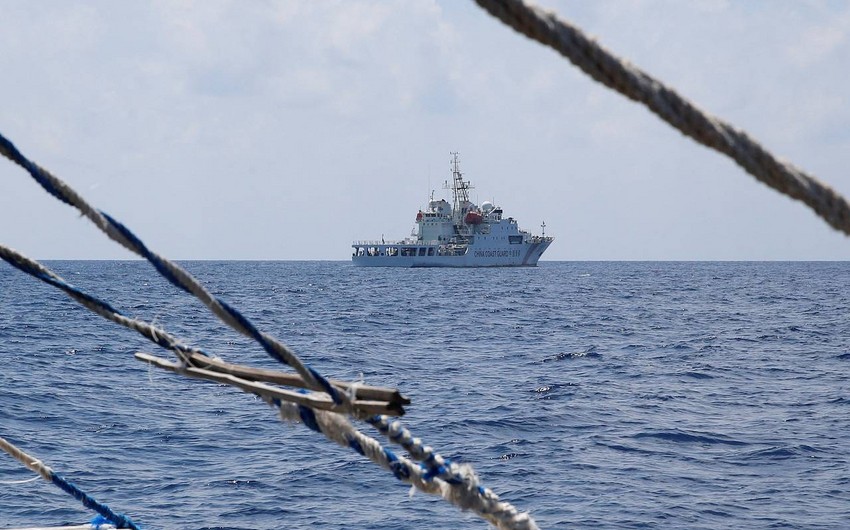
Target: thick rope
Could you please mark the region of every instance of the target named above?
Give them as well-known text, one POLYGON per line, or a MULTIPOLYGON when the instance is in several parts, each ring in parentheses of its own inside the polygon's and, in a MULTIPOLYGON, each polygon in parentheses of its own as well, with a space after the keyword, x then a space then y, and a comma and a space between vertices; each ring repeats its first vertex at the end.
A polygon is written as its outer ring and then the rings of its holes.
POLYGON ((37 459, 29 455, 0 436, 0 448, 46 480, 52 483, 81 502, 84 506, 95 511, 118 528, 136 530, 142 530, 129 517, 115 512, 106 505, 99 502, 68 481, 37 459))
POLYGON ((365 420, 390 440, 407 450, 411 457, 420 462, 427 468, 429 477, 436 477, 451 484, 462 484, 463 479, 456 464, 434 452, 432 447, 424 445, 420 438, 414 438, 410 432, 402 426, 401 422, 395 421, 385 415, 377 415, 365 420))
POLYGON ((174 352, 181 361, 188 364, 193 353, 207 356, 202 350, 184 345, 175 337, 164 330, 137 319, 126 317, 106 302, 81 291, 38 262, 29 258, 10 248, 0 245, 0 258, 22 271, 35 277, 44 282, 61 290, 73 299, 88 309, 106 319, 133 330, 163 348, 174 352))
POLYGON ((88 204, 80 195, 64 182, 25 157, 8 139, 0 134, 0 153, 27 170, 34 179, 49 193, 61 201, 76 208, 109 237, 132 252, 146 259, 153 264, 157 271, 177 287, 195 296, 218 317, 237 331, 257 341, 272 358, 295 369, 311 389, 328 393, 336 404, 350 405, 346 395, 334 387, 326 378, 304 363, 300 359, 292 350, 269 335, 261 332, 242 314, 206 290, 194 277, 174 263, 148 249, 132 232, 119 222, 88 204))
POLYGON ((454 464, 452 477, 458 480, 451 482, 433 476, 429 470, 381 445, 378 441, 358 431, 340 414, 314 410, 289 403, 275 402, 282 419, 294 422, 301 422, 311 429, 322 434, 339 445, 350 448, 392 473, 399 480, 422 492, 437 495, 464 510, 471 510, 501 530, 535 530, 539 528, 528 513, 522 513, 509 503, 501 500, 489 489, 480 486, 478 479, 471 466, 454 464))
POLYGON ((669 87, 626 61, 615 56, 574 26, 553 13, 519 0, 475 0, 479 5, 507 25, 530 38, 554 49, 595 80, 635 101, 642 103, 669 124, 698 142, 725 154, 761 182, 790 197, 806 204, 835 229, 850 235, 850 203, 830 187, 791 164, 779 160, 743 131, 703 111, 669 87))

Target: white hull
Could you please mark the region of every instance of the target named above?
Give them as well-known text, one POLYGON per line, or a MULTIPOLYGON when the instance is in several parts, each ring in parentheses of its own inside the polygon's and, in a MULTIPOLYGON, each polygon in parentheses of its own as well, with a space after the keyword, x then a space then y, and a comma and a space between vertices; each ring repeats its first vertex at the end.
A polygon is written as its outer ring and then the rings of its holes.
POLYGON ((374 267, 511 267, 536 266, 541 256, 551 243, 550 237, 537 241, 497 248, 469 246, 462 255, 440 255, 440 248, 435 246, 406 244, 381 244, 370 247, 370 253, 354 254, 351 261, 355 266, 374 267), (403 256, 401 250, 407 250, 403 256))

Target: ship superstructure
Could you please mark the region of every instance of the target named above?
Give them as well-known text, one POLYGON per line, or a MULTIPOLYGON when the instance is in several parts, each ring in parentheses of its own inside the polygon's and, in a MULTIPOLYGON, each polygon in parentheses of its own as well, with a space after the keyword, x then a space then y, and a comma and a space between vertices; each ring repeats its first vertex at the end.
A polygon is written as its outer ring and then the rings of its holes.
POLYGON ((503 218, 503 209, 486 200, 479 206, 470 201, 469 192, 472 187, 471 183, 465 180, 459 168, 458 153, 452 153, 451 173, 453 179, 444 186, 451 190, 453 202, 431 197, 426 208, 416 214, 416 225, 412 236, 400 241, 354 241, 353 246, 352 262, 359 266, 438 267, 536 266, 540 257, 555 238, 545 235, 545 222, 542 226, 544 231, 539 237, 521 229, 512 217, 503 218))

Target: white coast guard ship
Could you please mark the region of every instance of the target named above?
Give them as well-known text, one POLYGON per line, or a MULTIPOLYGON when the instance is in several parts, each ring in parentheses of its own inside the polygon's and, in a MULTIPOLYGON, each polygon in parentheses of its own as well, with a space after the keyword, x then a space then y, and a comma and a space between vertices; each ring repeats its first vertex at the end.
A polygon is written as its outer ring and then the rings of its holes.
POLYGON ((545 222, 542 226, 543 235, 537 236, 520 229, 513 218, 503 218, 503 210, 487 200, 478 206, 469 200, 469 191, 472 187, 469 181, 464 181, 459 168, 458 153, 452 153, 452 184, 445 187, 452 190, 453 205, 444 199, 436 200, 432 196, 425 211, 420 210, 416 216, 416 226, 410 238, 399 241, 354 241, 353 246, 352 263, 359 266, 402 267, 470 267, 535 266, 543 253, 553 241, 553 237, 545 235, 545 222))

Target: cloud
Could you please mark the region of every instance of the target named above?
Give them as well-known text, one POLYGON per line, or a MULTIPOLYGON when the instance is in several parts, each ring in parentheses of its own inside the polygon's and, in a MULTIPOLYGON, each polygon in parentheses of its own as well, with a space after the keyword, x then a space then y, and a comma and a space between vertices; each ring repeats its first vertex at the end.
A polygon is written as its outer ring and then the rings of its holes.
POLYGON ((846 59, 848 55, 846 51, 846 45, 850 31, 850 6, 845 6, 843 11, 811 24, 801 30, 797 30, 798 38, 786 48, 786 54, 793 65, 802 68, 818 65, 830 60, 833 55, 840 54, 846 59))
MULTIPOLYGON (((548 234, 569 234, 546 254, 551 258, 642 258, 730 256, 749 245, 759 257, 788 256, 792 248, 779 237, 757 242, 752 234, 776 228, 806 233, 806 256, 850 257, 847 245, 798 204, 780 200, 730 162, 681 136, 640 106, 596 84, 555 53, 513 32, 468 1, 171 1, 144 2, 7 3, 0 24, 1 91, 7 104, 0 108, 0 129, 32 156, 92 195, 92 201, 117 215, 134 220, 164 253, 184 257, 346 258, 350 239, 408 233, 410 215, 434 184, 444 181, 449 151, 460 150, 465 168, 483 197, 494 197, 528 228, 546 218, 548 234), (253 230, 258 226, 273 227, 278 241, 271 245, 253 230)), ((608 48, 676 88, 696 104, 745 129, 771 149, 849 192, 850 139, 848 5, 824 2, 777 5, 773 2, 678 1, 582 2, 554 0, 545 4, 579 25, 608 48)), ((68 247, 74 223, 59 222, 51 229, 17 231, 16 216, 29 216, 33 207, 10 199, 0 219, 10 238, 43 252, 68 247)), ((28 197, 30 184, 7 164, 1 169, 0 195, 28 197)), ((73 257, 112 257, 108 241, 99 246, 81 246, 73 257)))

